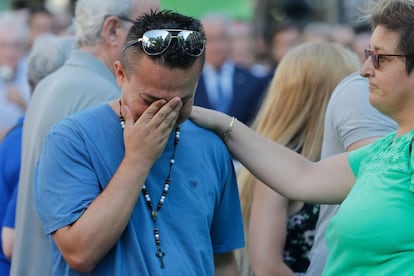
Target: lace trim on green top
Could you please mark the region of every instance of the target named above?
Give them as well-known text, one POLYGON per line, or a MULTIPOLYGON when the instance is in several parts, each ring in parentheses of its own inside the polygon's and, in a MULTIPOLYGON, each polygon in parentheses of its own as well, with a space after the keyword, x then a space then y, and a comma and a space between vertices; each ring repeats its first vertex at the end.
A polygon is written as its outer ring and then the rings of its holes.
POLYGON ((414 192, 414 154, 413 152, 414 146, 412 145, 414 141, 414 130, 406 134, 395 138, 396 132, 394 132, 373 143, 369 151, 375 154, 369 154, 371 158, 368 160, 364 160, 364 169, 365 173, 375 173, 382 172, 385 167, 387 171, 390 171, 411 174, 410 192, 414 192))

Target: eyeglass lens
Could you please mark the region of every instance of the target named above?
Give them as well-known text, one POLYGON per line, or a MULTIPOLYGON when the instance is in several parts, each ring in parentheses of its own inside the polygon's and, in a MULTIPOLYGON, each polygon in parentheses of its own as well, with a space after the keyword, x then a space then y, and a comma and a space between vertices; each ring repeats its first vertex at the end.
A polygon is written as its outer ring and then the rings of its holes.
POLYGON ((204 41, 200 33, 192 31, 182 31, 178 33, 177 38, 179 43, 183 49, 186 53, 192 56, 200 56, 204 48, 204 41))
POLYGON ((150 55, 155 55, 163 53, 168 47, 171 41, 171 35, 168 31, 162 30, 151 30, 146 32, 145 32, 142 38, 142 45, 145 52, 150 55))
POLYGON ((179 45, 183 49, 185 53, 191 56, 200 56, 204 50, 204 40, 199 32, 184 30, 180 31, 176 36, 171 35, 170 31, 166 30, 151 30, 146 32, 145 32, 142 38, 142 45, 145 52, 149 55, 156 55, 161 54, 169 47, 172 38, 177 38, 179 45))
POLYGON ((364 50, 365 54, 365 58, 368 59, 371 55, 372 62, 375 69, 379 69, 379 55, 377 54, 373 51, 366 49, 364 50))

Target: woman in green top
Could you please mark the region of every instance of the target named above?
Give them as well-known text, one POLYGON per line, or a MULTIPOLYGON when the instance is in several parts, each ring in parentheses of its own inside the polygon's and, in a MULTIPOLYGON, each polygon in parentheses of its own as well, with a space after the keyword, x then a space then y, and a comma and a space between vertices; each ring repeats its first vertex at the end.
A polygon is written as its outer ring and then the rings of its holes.
POLYGON ((367 17, 371 22, 373 31, 369 47, 366 51, 366 60, 360 70, 360 74, 369 79, 370 103, 376 108, 396 121, 399 126, 397 131, 367 146, 349 153, 345 153, 317 162, 312 162, 290 150, 268 139, 257 134, 246 126, 222 113, 197 107, 193 109, 192 119, 199 124, 212 129, 224 138, 231 153, 262 182, 281 194, 293 200, 322 203, 343 203, 327 228, 328 260, 323 275, 414 275, 414 158, 411 153, 414 133, 414 0, 382 0, 372 1, 367 17))

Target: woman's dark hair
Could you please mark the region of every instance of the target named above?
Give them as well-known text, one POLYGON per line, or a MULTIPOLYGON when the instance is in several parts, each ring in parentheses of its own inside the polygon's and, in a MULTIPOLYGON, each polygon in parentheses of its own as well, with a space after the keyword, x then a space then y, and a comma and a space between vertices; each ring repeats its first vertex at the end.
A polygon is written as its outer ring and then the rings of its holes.
POLYGON ((400 39, 398 47, 402 54, 407 55, 406 60, 406 70, 409 75, 412 72, 414 67, 414 2, 405 0, 382 0, 380 1, 375 1, 370 5, 368 7, 368 19, 371 24, 372 30, 378 26, 382 26, 399 34, 400 39))

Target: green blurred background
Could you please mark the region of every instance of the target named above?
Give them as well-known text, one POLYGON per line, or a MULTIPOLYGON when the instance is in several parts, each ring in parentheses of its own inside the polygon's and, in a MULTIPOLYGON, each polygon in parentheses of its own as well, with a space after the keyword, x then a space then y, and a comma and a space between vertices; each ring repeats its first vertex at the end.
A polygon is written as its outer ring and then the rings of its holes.
MULTIPOLYGON (((200 18, 208 11, 214 10, 215 11, 221 11, 227 13, 234 18, 242 20, 247 20, 252 18, 253 14, 252 0, 160 0, 162 8, 172 10, 198 18, 200 18)), ((77 0, 0 0, 0 10, 9 9, 12 3, 22 6, 32 3, 37 3, 48 2, 57 3, 62 5, 63 2, 67 2, 73 4, 77 0)))
MULTIPOLYGON (((345 23, 351 23, 355 18, 355 7, 360 6, 368 0, 160 0, 162 8, 173 10, 199 18, 209 11, 221 11, 226 13, 237 20, 251 20, 256 21, 258 25, 268 25, 269 21, 281 16, 282 6, 293 6, 297 3, 306 3, 312 8, 312 19, 334 23, 338 22, 345 23)), ((0 0, 0 11, 6 9, 13 7, 24 7, 34 3, 46 3, 52 6, 61 7, 65 7, 73 13, 73 7, 76 0, 0 0)))
POLYGON ((161 0, 161 7, 164 9, 168 9, 172 10, 188 15, 198 18, 202 17, 204 13, 211 10, 224 12, 230 15, 234 18, 242 20, 252 19, 250 18, 253 16, 252 12, 253 8, 250 0, 161 0))

